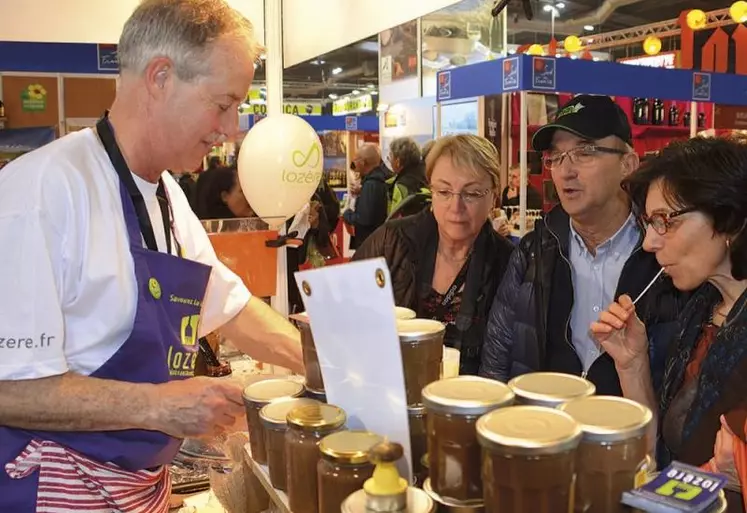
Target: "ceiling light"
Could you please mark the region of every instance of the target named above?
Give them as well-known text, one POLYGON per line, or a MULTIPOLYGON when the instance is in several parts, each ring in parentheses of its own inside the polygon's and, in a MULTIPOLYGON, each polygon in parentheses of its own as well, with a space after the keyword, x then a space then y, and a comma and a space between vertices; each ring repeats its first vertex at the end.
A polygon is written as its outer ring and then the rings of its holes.
POLYGON ((589 38, 588 40, 587 38, 587 43, 593 43, 594 41, 594 39, 593 38, 589 38))
POLYGON ((374 84, 368 84, 367 87, 369 89, 373 89, 375 87, 374 84))
POLYGON ((327 96, 331 99, 334 100, 338 99, 338 95, 333 93, 332 93, 327 96))
POLYGON ((594 29, 595 29, 593 25, 585 25, 584 28, 587 31, 594 31, 594 29))
POLYGON ((543 9, 545 12, 549 12, 553 10, 554 9, 552 5, 546 4, 545 4, 543 8, 543 9))
POLYGON ((336 75, 342 72, 343 71, 341 67, 337 67, 333 69, 332 72, 333 75, 336 75))
POLYGON ((378 95, 378 91, 377 91, 373 90, 375 91, 370 91, 370 94, 374 96, 377 95, 378 95))
POLYGON ((563 9, 565 6, 565 4, 561 2, 560 2, 555 5, 558 9, 563 9))
POLYGON ((360 93, 360 91, 356 89, 357 90, 353 90, 351 94, 355 95, 359 95, 360 93))

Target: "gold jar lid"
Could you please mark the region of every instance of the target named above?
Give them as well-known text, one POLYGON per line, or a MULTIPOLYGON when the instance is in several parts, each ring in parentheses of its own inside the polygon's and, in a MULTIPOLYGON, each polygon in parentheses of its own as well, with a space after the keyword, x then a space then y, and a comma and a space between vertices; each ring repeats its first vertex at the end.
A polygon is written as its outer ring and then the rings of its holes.
POLYGON ((273 401, 262 407, 259 413, 261 421, 266 427, 277 428, 287 426, 287 417, 289 412, 296 407, 305 405, 319 403, 315 400, 306 398, 282 398, 277 400, 273 401))
POLYGON ((592 442, 619 442, 643 436, 653 417, 651 410, 645 406, 626 398, 610 396, 595 396, 574 400, 558 407, 559 409, 567 413, 579 423, 584 434, 583 439, 592 442))
POLYGON ((338 429, 346 423, 346 415, 344 411, 337 406, 316 402, 316 404, 303 405, 290 410, 287 416, 287 421, 289 426, 312 431, 317 430, 322 431, 338 429))
POLYGON ((574 399, 591 396, 596 390, 594 384, 583 378, 570 374, 550 372, 535 372, 513 378, 508 384, 517 397, 525 400, 535 405, 554 407, 574 399))
POLYGON ((497 408, 511 405, 514 400, 514 394, 507 385, 497 381, 475 376, 460 376, 436 381, 423 388, 422 394, 424 404, 428 410, 447 414, 466 415, 482 415, 497 408))
POLYGON ((445 324, 437 320, 423 319, 398 319, 396 321, 399 338, 401 342, 413 343, 424 342, 442 338, 446 328, 445 324))
POLYGON ((479 443, 487 449, 496 448, 506 453, 518 455, 542 455, 562 453, 576 448, 581 440, 582 433, 579 424, 568 414, 559 410, 536 406, 514 406, 493 411, 481 417, 476 424, 479 443))
POLYGON ((416 318, 416 312, 408 308, 397 306, 395 308, 395 315, 396 319, 407 320, 416 318))
POLYGON ((264 405, 269 403, 274 400, 286 397, 297 397, 303 394, 304 388, 303 383, 288 379, 268 379, 255 382, 244 388, 243 393, 244 401, 258 405, 264 405))
POLYGON ((356 465, 369 462, 369 452, 371 448, 384 440, 383 437, 367 431, 342 431, 328 435, 321 440, 320 445, 320 452, 324 458, 339 463, 356 465))
POLYGON ((408 406, 408 417, 421 417, 426 415, 426 410, 424 404, 418 404, 414 405, 408 406))

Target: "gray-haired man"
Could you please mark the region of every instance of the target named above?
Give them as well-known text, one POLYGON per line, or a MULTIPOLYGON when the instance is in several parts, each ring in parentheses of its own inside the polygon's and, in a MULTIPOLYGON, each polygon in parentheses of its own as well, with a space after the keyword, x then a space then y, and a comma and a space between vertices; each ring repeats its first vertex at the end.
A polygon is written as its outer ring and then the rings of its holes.
POLYGON ((182 437, 215 435, 229 428, 242 413, 241 392, 236 386, 193 376, 198 337, 219 328, 244 351, 261 360, 302 371, 299 335, 289 323, 248 292, 242 281, 218 261, 206 234, 176 182, 164 169, 194 169, 213 145, 235 135, 238 128, 237 109, 250 86, 260 46, 255 42, 251 24, 222 0, 144 0, 125 24, 119 46, 121 73, 115 103, 93 130, 84 130, 62 138, 9 164, 0 177, 0 262, 0 386, 0 511, 31 513, 41 504, 49 511, 167 511, 170 486, 166 466, 175 455, 182 437))

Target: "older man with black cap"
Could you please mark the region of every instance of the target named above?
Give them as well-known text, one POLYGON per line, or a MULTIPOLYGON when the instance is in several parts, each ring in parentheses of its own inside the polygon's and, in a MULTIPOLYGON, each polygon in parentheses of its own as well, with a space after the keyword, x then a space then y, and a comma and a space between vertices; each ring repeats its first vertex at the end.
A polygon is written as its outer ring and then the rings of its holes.
MULTIPOLYGON (((532 371, 555 371, 583 376, 593 382, 599 394, 622 395, 613 360, 602 352, 589 334, 590 325, 604 308, 622 294, 636 297, 660 271, 653 254, 642 251, 643 230, 620 183, 624 177, 639 168, 639 157, 633 150, 631 129, 626 115, 610 97, 579 95, 562 107, 553 122, 541 128, 533 138, 533 149, 544 153, 543 161, 550 171, 561 202, 537 224, 534 231, 523 238, 499 287, 490 315, 480 371, 483 376, 504 380, 532 371)), ((655 384, 660 381, 667 343, 683 298, 676 292, 668 278, 661 278, 636 306, 652 335, 651 360, 655 384)))

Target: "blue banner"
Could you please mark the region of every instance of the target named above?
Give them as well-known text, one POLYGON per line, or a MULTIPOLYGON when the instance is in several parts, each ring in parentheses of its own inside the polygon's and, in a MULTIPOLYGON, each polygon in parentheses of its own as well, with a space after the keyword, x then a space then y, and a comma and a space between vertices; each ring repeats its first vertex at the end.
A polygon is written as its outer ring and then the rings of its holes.
POLYGON ((116 63, 116 45, 107 45, 68 43, 0 42, 0 72, 23 72, 99 74, 116 74, 118 70, 118 63, 116 63))
POLYGON ((743 75, 695 72, 690 70, 675 70, 578 59, 543 57, 521 55, 491 61, 483 62, 439 72, 437 101, 458 100, 515 91, 582 93, 615 96, 659 98, 668 100, 713 102, 728 105, 747 105, 747 76, 743 75))

